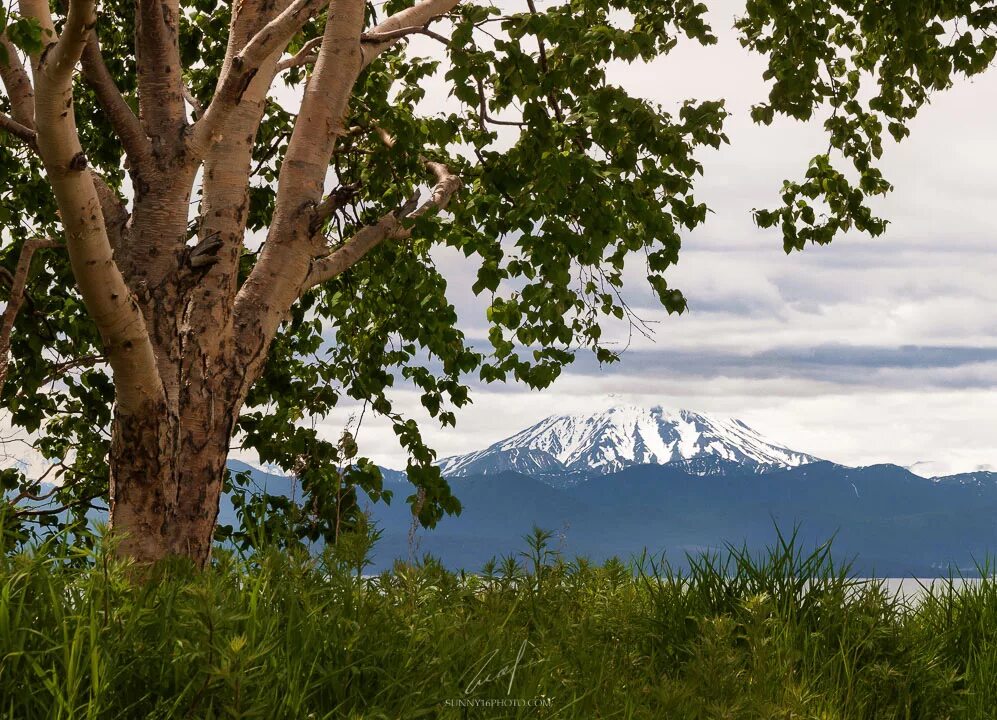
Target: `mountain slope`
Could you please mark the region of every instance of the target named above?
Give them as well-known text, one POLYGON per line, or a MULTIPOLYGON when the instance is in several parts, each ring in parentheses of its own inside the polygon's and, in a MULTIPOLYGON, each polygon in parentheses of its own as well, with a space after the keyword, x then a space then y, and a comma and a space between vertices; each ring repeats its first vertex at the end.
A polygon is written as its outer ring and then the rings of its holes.
POLYGON ((626 406, 586 415, 560 415, 552 416, 483 450, 440 460, 443 475, 454 477, 510 471, 531 475, 555 477, 573 474, 581 477, 611 473, 636 465, 661 465, 679 463, 692 474, 713 474, 734 466, 759 470, 793 467, 815 462, 819 459, 771 441, 739 420, 714 417, 685 410, 669 411, 661 407, 645 408, 626 406))
POLYGON ((418 557, 428 551, 449 567, 478 570, 488 558, 525 549, 523 537, 534 524, 556 533, 553 545, 569 559, 578 554, 599 561, 615 555, 625 559, 664 552, 673 567, 684 567, 686 552, 722 551, 726 542, 756 552, 776 541, 776 527, 786 535, 798 528, 801 549, 808 550, 832 538, 833 555, 841 561, 853 561, 853 571, 860 575, 932 577, 946 574, 950 567, 973 576, 977 563, 997 552, 997 483, 980 486, 922 478, 894 464, 854 468, 820 462, 758 474, 747 468, 705 476, 691 476, 676 464, 634 466, 563 488, 552 488, 540 479, 507 472, 464 478, 454 487, 465 509, 460 517, 444 517, 433 531, 418 529, 414 545, 410 541, 411 516, 376 504, 369 507, 385 535, 375 550, 375 568, 389 567, 395 557, 418 557))

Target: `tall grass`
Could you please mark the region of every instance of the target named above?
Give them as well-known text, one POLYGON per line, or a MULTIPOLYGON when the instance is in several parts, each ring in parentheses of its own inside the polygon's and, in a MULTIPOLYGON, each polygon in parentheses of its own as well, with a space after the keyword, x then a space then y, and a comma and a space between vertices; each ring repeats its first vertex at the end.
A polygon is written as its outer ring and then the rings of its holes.
POLYGON ((881 583, 858 582, 833 562, 827 546, 805 553, 791 535, 757 558, 739 549, 694 558, 684 573, 650 558, 598 565, 563 558, 550 548, 550 536, 537 530, 521 553, 491 563, 474 575, 449 572, 430 559, 373 577, 364 577, 365 539, 348 541, 318 558, 272 551, 241 557, 221 552, 209 572, 178 565, 159 568, 153 581, 135 582, 135 570, 112 560, 104 544, 70 563, 47 546, 0 559, 0 718, 538 718, 926 718, 997 718, 997 582, 988 573, 979 584, 944 583, 931 587, 917 604, 889 595, 881 583))

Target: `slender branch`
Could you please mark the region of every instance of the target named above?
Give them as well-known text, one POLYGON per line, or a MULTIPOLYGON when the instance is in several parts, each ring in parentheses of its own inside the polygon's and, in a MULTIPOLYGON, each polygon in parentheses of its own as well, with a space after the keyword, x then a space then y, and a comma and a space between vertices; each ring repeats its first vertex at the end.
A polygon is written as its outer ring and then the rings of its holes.
POLYGON ((360 191, 361 183, 354 183, 352 184, 339 186, 325 198, 321 202, 316 209, 316 218, 319 223, 323 222, 329 218, 340 209, 346 206, 356 195, 360 191))
POLYGON ((437 40, 445 44, 449 44, 449 40, 445 37, 433 31, 429 30, 429 25, 440 18, 442 16, 433 16, 425 25, 403 27, 393 30, 378 32, 374 31, 361 34, 361 42, 365 44, 376 44, 387 43, 410 36, 414 34, 421 34, 437 40))
POLYGON ((93 354, 72 359, 53 365, 49 372, 43 379, 41 384, 47 383, 62 377, 69 371, 79 368, 86 368, 91 367, 101 362, 106 362, 105 355, 93 354))
POLYGON ((488 124, 510 126, 525 127, 527 124, 521 121, 513 121, 497 119, 490 116, 487 109, 487 96, 485 90, 483 81, 479 78, 475 78, 479 96, 479 117, 483 125, 488 124))
POLYGON ((193 113, 195 121, 204 115, 204 107, 185 83, 182 89, 184 99, 191 108, 193 113))
POLYGON ((102 493, 96 493, 64 505, 51 508, 38 509, 27 508, 13 512, 14 517, 25 517, 55 515, 77 507, 85 507, 91 509, 95 508, 91 501, 102 497, 102 493))
POLYGON ((0 129, 4 130, 32 147, 35 147, 36 141, 36 134, 34 130, 3 114, 0 114, 0 129))
POLYGON ((9 357, 11 334, 14 323, 24 301, 26 284, 31 262, 36 251, 40 249, 59 246, 56 241, 48 238, 32 238, 25 241, 21 249, 11 285, 7 303, 0 321, 0 395, 2 393, 9 367, 9 357))
POLYGON ((400 39, 414 33, 433 35, 427 28, 430 23, 454 9, 462 0, 424 0, 391 16, 364 34, 368 39, 364 44, 362 66, 366 67, 379 55, 400 39))
MULTIPOLYGON (((410 225, 402 221, 414 219, 431 212, 438 212, 446 208, 451 198, 461 185, 460 179, 449 171, 445 164, 434 162, 426 162, 426 166, 438 179, 428 200, 410 212, 406 212, 404 207, 396 211, 383 215, 375 224, 364 227, 331 254, 314 263, 305 282, 304 290, 332 279, 354 265, 373 249, 385 241, 403 239, 411 235, 410 225)), ((417 195, 412 199, 417 202, 417 195)))
MULTIPOLYGON (((542 74, 545 78, 549 73, 549 65, 545 45, 543 39, 538 37, 539 59, 542 74)), ((548 100, 558 122, 563 123, 564 117, 556 98, 552 91, 548 93, 548 100)), ((527 0, 528 7, 532 15, 537 15, 537 10, 534 0, 527 0)))
POLYGON ((296 54, 290 58, 280 61, 277 65, 277 72, 281 72, 288 69, 308 64, 314 63, 318 56, 316 50, 322 43, 322 35, 308 40, 296 54))
MULTIPOLYGON (((424 25, 407 27, 385 32, 370 32, 361 34, 360 38, 361 44, 380 46, 374 54, 369 55, 364 51, 364 68, 368 65, 377 55, 396 41, 415 34, 419 34, 430 37, 444 44, 449 45, 449 40, 445 37, 428 29, 429 24, 442 16, 436 16, 424 25)), ((321 38, 314 38, 307 43, 292 57, 281 61, 276 68, 278 72, 292 68, 316 63, 318 56, 316 49, 321 43, 321 38)))

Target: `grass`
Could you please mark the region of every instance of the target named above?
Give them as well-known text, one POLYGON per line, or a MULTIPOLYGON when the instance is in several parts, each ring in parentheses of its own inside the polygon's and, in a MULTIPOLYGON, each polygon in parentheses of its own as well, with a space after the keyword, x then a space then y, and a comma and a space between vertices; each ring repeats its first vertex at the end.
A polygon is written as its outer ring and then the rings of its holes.
POLYGON ((791 535, 759 558, 737 550, 696 558, 684 574, 647 558, 629 563, 568 561, 550 550, 548 535, 537 531, 522 554, 491 563, 476 575, 454 574, 429 560, 371 578, 363 577, 365 545, 362 537, 318 558, 270 551, 243 558, 221 552, 210 571, 199 573, 180 565, 160 568, 155 582, 135 583, 133 570, 111 561, 105 548, 68 558, 55 556, 51 546, 0 558, 0 717, 15 718, 541 718, 702 718, 925 719, 997 717, 997 582, 990 574, 977 584, 940 583, 913 605, 887 593, 881 583, 858 583, 833 563, 826 547, 803 553, 791 535))

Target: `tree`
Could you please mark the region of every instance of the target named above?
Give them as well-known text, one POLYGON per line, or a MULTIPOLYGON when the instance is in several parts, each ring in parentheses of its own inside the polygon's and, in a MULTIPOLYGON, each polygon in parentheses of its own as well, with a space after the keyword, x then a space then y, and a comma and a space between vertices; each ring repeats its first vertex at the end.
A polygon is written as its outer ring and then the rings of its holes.
MULTIPOLYGON (((98 13, 93 0, 70 0, 53 16, 46 1, 24 0, 2 23, 0 73, 3 84, 0 219, 5 225, 3 265, 11 269, 6 317, 14 318, 10 372, 1 400, 66 481, 55 497, 73 507, 110 489, 112 526, 123 535, 122 552, 145 563, 173 553, 207 562, 231 438, 299 475, 312 497, 347 498, 354 483, 379 496, 380 475, 346 434, 339 444, 322 439, 302 419, 323 415, 345 394, 391 419, 409 458, 413 511, 428 526, 459 508, 413 422, 396 414, 385 392, 398 377, 418 388, 428 412, 448 426, 468 398, 464 378, 476 371, 484 381, 518 380, 542 388, 584 347, 607 363, 617 356, 600 331, 604 319, 629 317, 622 294, 624 262, 637 258, 666 309, 683 311, 686 300, 662 275, 678 258, 681 233, 703 223, 708 209, 692 197, 697 148, 724 144, 722 101, 686 102, 673 114, 606 82, 607 63, 650 59, 669 52, 681 34, 705 44, 714 42, 702 4, 687 0, 572 0, 538 9, 532 0, 514 13, 463 1, 247 0, 237 4, 111 1, 98 13), (466 343, 436 263, 440 246, 457 250, 478 263, 474 292, 490 297, 488 349, 466 343), (450 104, 426 108, 426 82, 445 82, 450 104), (413 51, 414 38, 440 46, 424 57, 413 51)), ((782 208, 756 213, 758 224, 781 227, 788 251, 852 227, 878 234, 884 227, 866 201, 890 188, 872 163, 880 154, 883 122, 898 140, 932 89, 948 86, 954 73, 978 73, 994 59, 994 9, 986 2, 750 1, 738 26, 745 45, 769 56, 770 99, 753 110, 756 120, 768 123, 777 112, 806 120, 830 104, 829 144, 856 172, 835 170, 832 152, 814 159, 804 181, 785 185, 782 208)), ((35 495, 38 481, 8 470, 4 482, 35 495)))
MULTIPOLYGON (((70 0, 54 14, 47 0, 24 0, 4 18, 2 196, 6 266, 30 266, 11 341, 12 363, 2 398, 15 425, 28 430, 65 482, 55 496, 74 506, 109 489, 111 523, 124 554, 144 563, 172 554, 207 562, 232 437, 301 476, 309 493, 341 496, 346 481, 379 495, 379 473, 344 443, 326 442, 300 420, 326 413, 344 393, 391 419, 411 458, 407 473, 419 489, 410 499, 424 524, 459 509, 413 422, 395 414, 385 392, 398 376, 418 387, 429 413, 448 425, 468 395, 462 379, 475 370, 488 382, 512 377, 538 387, 549 384, 580 345, 609 361, 614 353, 600 342, 599 317, 626 315, 619 296, 625 256, 639 250, 653 285, 670 311, 684 308, 682 294, 668 287, 661 273, 678 257, 679 229, 702 223, 707 209, 691 195, 696 147, 723 143, 721 102, 685 103, 674 116, 605 82, 607 62, 651 58, 672 48, 679 33, 712 43, 701 6, 691 2, 581 2, 502 15, 495 7, 441 0, 368 4, 360 0, 139 2, 70 0), (444 245, 479 259, 475 292, 490 294, 490 351, 466 344, 431 250, 444 245), (419 109, 434 72, 447 84, 454 106, 419 109), (407 40, 418 35, 440 44, 442 60, 406 53, 407 40), (618 28, 609 15, 628 12, 634 26, 618 28)), ((8 470, 5 480, 33 496, 38 481, 8 470)))

